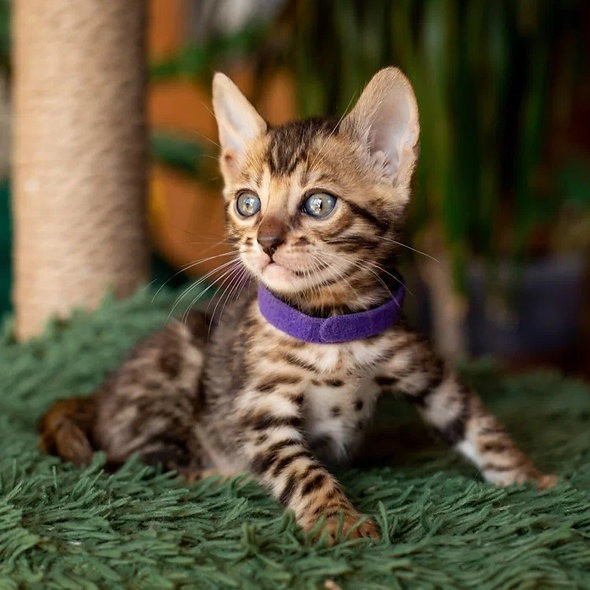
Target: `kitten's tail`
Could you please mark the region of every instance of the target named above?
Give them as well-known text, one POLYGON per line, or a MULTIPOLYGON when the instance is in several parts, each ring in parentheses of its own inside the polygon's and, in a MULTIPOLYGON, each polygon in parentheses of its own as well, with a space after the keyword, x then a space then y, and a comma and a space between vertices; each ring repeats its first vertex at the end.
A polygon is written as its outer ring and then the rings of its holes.
POLYGON ((93 453, 92 440, 92 434, 96 412, 96 395, 87 397, 77 397, 59 400, 54 403, 45 414, 39 423, 40 439, 40 446, 43 451, 49 454, 57 455, 68 461, 72 462, 78 465, 87 465, 91 462, 93 453))

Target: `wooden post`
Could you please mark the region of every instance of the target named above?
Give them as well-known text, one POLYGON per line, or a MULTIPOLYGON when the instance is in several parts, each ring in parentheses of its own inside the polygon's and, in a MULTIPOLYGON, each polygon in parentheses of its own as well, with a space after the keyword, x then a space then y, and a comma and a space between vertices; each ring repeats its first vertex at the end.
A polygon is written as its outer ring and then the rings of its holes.
POLYGON ((13 188, 14 246, 16 332, 19 338, 26 338, 39 333, 50 316, 67 317, 75 307, 95 307, 110 287, 119 296, 128 295, 148 277, 148 254, 145 212, 146 169, 145 81, 145 24, 147 3, 143 0, 18 0, 13 3, 13 103, 14 107, 12 173, 13 188))

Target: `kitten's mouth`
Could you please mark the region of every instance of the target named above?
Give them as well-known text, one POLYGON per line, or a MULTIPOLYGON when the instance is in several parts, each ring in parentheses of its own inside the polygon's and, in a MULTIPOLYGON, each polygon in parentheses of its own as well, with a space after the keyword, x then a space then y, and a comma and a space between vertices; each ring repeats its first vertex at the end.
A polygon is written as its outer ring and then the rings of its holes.
POLYGON ((269 263, 267 264, 263 270, 263 275, 282 273, 286 275, 292 276, 293 272, 283 265, 276 261, 271 259, 269 263))
POLYGON ((291 291, 294 287, 295 273, 285 266, 274 260, 270 260, 266 266, 262 270, 262 279, 265 284, 270 287, 282 291, 291 291))
POLYGON ((301 290, 303 281, 307 280, 310 270, 299 270, 296 261, 283 260, 279 252, 279 261, 275 255, 272 258, 265 254, 256 256, 252 261, 255 273, 264 284, 269 288, 279 292, 290 293, 301 290))

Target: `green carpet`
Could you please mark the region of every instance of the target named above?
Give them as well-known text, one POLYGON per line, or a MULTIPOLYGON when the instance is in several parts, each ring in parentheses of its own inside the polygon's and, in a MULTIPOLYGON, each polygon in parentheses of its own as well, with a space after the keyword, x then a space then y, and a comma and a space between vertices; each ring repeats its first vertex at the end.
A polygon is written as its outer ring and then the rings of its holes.
POLYGON ((500 377, 488 366, 471 366, 464 373, 543 469, 559 474, 564 481, 547 493, 521 487, 500 490, 483 483, 475 472, 422 434, 422 426, 402 402, 392 405, 394 454, 386 466, 347 471, 339 475, 350 497, 360 509, 375 516, 385 534, 382 542, 350 541, 331 548, 311 543, 288 515, 254 483, 243 477, 222 484, 213 478, 188 488, 174 477, 131 461, 114 476, 103 472, 101 455, 88 470, 79 469, 38 453, 35 423, 51 399, 92 391, 135 340, 164 322, 174 294, 159 295, 152 304, 150 293, 143 292, 125 303, 109 301, 94 315, 79 314, 70 322, 52 325, 42 339, 19 346, 12 341, 8 324, 0 341, 0 589, 95 588, 117 589, 220 588, 348 588, 359 590, 378 588, 590 588, 590 392, 585 385, 548 372, 510 378, 500 377))

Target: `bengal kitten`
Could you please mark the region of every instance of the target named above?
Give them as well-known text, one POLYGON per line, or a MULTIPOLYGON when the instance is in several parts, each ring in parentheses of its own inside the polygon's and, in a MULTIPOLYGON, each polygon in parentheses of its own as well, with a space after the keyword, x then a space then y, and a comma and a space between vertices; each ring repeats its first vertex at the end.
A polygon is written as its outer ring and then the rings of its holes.
POLYGON ((380 537, 374 520, 362 518, 325 465, 343 464, 355 453, 379 395, 399 393, 412 403, 439 435, 479 468, 486 479, 499 486, 532 481, 545 488, 555 483, 555 477, 541 474, 478 399, 414 332, 398 321, 390 302, 400 280, 392 267, 418 150, 419 129, 417 103, 410 83, 397 68, 385 68, 375 75, 350 113, 338 121, 312 119, 271 127, 224 74, 216 74, 213 83, 213 104, 219 129, 228 237, 237 250, 240 262, 263 289, 244 291, 215 326, 205 314, 192 310, 184 322, 174 321, 138 345, 130 357, 92 397, 58 401, 43 418, 41 448, 82 465, 90 461, 93 449, 104 449, 109 462, 119 464, 136 452, 148 463, 159 463, 190 476, 215 471, 226 475, 249 471, 295 514, 298 523, 308 531, 323 517, 323 532, 332 543, 340 526, 351 537, 380 537), (325 331, 312 337, 305 330, 315 324, 325 331), (336 331, 331 335, 322 326, 327 323, 336 331))

